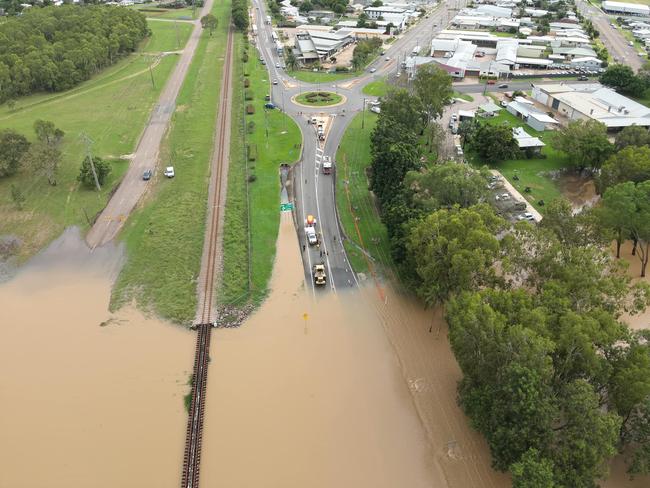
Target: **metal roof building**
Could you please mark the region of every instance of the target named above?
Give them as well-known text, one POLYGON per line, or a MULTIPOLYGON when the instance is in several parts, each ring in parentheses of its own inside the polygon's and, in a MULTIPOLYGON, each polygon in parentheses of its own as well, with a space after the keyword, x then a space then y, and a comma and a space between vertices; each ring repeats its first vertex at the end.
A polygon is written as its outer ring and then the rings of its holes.
POLYGON ((616 13, 636 15, 642 15, 646 16, 650 15, 650 7, 646 5, 634 4, 621 2, 611 1, 602 1, 602 8, 605 12, 612 13, 616 13))

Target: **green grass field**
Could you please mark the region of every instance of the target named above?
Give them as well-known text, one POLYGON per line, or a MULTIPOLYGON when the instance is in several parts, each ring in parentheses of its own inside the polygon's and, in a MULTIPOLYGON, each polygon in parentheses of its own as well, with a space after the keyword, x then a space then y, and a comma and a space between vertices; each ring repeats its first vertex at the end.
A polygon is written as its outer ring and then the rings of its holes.
POLYGON ((471 95, 454 91, 452 95, 454 99, 455 98, 459 98, 466 101, 470 102, 474 100, 474 99, 471 95))
POLYGON ((303 70, 298 70, 287 72, 290 76, 302 81, 315 84, 333 82, 345 80, 359 75, 359 72, 330 73, 323 71, 316 72, 303 70))
POLYGON ((202 36, 177 101, 177 108, 161 151, 161 161, 171 161, 177 173, 174 179, 157 178, 148 202, 130 218, 121 236, 126 243, 127 260, 114 286, 111 303, 112 310, 135 299, 138 306, 178 323, 188 323, 194 317, 196 306, 196 283, 200 266, 206 221, 209 170, 214 136, 230 10, 230 2, 216 4, 212 12, 219 20, 219 27, 211 38, 206 31, 202 36))
POLYGON ((148 39, 140 49, 145 52, 156 52, 175 51, 181 49, 185 45, 194 26, 191 23, 181 22, 176 23, 172 22, 165 22, 149 21, 148 24, 155 34, 148 39))
POLYGON ((368 272, 368 262, 361 249, 371 255, 375 267, 386 268, 391 267, 390 249, 387 231, 378 214, 373 196, 368 188, 369 182, 365 172, 371 162, 370 147, 370 136, 377 120, 377 115, 367 111, 363 130, 362 125, 363 115, 358 113, 347 129, 336 154, 336 198, 338 211, 345 234, 350 239, 345 242, 346 251, 355 272, 368 272), (358 234, 354 223, 357 218, 358 234))
POLYGON ((369 83, 363 87, 362 92, 367 95, 379 97, 387 95, 389 85, 384 77, 383 79, 376 80, 369 83))
MULTIPOLYGON (((141 11, 146 16, 150 18, 174 19, 185 20, 193 19, 193 8, 188 8, 172 9, 158 8, 144 5, 146 6, 136 6, 135 9, 141 11)), ((201 7, 196 8, 195 16, 198 17, 200 14, 201 7)))
POLYGON ((335 93, 329 92, 324 92, 305 92, 296 97, 296 102, 304 105, 317 106, 327 106, 334 105, 341 102, 343 98, 342 96, 335 93), (310 95, 317 94, 321 93, 327 93, 327 96, 325 97, 318 96, 310 98, 310 95))
MULTIPOLYGON (((269 78, 266 69, 255 56, 250 56, 246 64, 238 63, 234 87, 240 92, 235 95, 233 113, 239 114, 233 120, 228 198, 226 208, 226 223, 224 227, 224 253, 222 282, 218 301, 222 304, 242 305, 250 300, 257 304, 266 295, 274 261, 279 221, 280 184, 279 171, 280 164, 296 162, 300 156, 301 135, 298 127, 289 117, 278 110, 264 110, 265 97, 269 92, 269 78), (243 92, 244 77, 250 80, 249 90, 254 99, 246 101, 244 105, 253 104, 256 113, 244 116, 243 92), (254 161, 246 161, 245 152, 247 146, 253 146, 257 156, 254 161), (255 179, 248 184, 248 200, 246 192, 249 175, 255 179), (248 223, 247 204, 250 210, 250 229, 248 223), (252 134, 248 128, 251 121, 253 125, 252 134), (250 251, 250 268, 246 265, 250 251), (250 231, 250 250, 248 246, 248 235, 250 231), (248 277, 250 271, 250 287, 248 277)), ((242 52, 243 39, 238 39, 238 52, 242 52)))
MULTIPOLYGON (((529 134, 539 138, 546 144, 541 153, 547 157, 543 159, 526 159, 506 161, 492 165, 493 169, 498 169, 508 180, 540 213, 544 214, 544 207, 538 205, 538 200, 544 200, 546 204, 561 196, 561 192, 555 182, 549 177, 548 173, 566 168, 568 164, 568 156, 556 150, 551 147, 551 139, 553 131, 538 132, 516 117, 503 109, 497 117, 487 120, 492 124, 507 123, 513 127, 521 126, 529 134), (529 194, 523 190, 528 186, 533 190, 529 194), (516 174, 520 180, 512 179, 516 174)), ((484 163, 476 162, 477 166, 484 163)))
MULTIPOLYGON (((23 242, 18 257, 21 262, 35 253, 59 235, 67 225, 78 225, 84 230, 88 228, 86 213, 91 220, 105 205, 109 193, 120 180, 129 163, 119 157, 133 152, 143 128, 166 80, 177 62, 178 56, 170 55, 158 60, 154 57, 132 54, 90 80, 68 91, 51 94, 38 94, 18 99, 14 108, 10 110, 6 105, 0 107, 0 128, 11 128, 33 139, 33 122, 38 119, 50 120, 66 132, 62 148, 63 159, 59 169, 57 186, 50 186, 44 178, 35 177, 25 168, 15 176, 0 179, 0 235, 9 234, 18 236, 23 242), (93 154, 113 161, 113 170, 101 192, 81 187, 76 180, 81 162, 85 155, 85 147, 79 136, 83 132, 94 141, 92 148, 93 154), (22 211, 16 210, 11 198, 11 184, 15 184, 27 197, 22 211), (149 68, 152 62, 155 87, 152 87, 149 68)), ((152 40, 159 35, 158 25, 154 25, 152 40)))

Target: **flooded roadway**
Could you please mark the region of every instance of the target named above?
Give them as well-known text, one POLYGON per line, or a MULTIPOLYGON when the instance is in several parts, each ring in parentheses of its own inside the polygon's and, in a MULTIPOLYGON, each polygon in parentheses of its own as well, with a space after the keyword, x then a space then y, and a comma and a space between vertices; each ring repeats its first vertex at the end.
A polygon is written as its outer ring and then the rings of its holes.
MULTIPOLYGON (((422 310, 418 304, 386 289, 387 300, 381 302, 373 285, 351 294, 324 294, 314 302, 306 294, 295 233, 290 219, 282 219, 270 299, 239 329, 214 331, 206 410, 201 485, 234 488, 416 487, 498 488, 511 486, 508 477, 491 469, 489 452, 483 438, 472 430, 456 403, 456 383, 461 374, 448 345, 446 326, 438 314, 422 310)), ((127 310, 113 316, 106 311, 111 283, 122 259, 118 250, 97 250, 91 257, 83 248, 82 240, 72 232, 28 265, 10 282, 0 286, 0 406, 0 487, 178 487, 186 419, 182 399, 192 362, 194 334, 127 310)), ((612 476, 603 486, 607 488, 634 488, 648 485, 648 477, 628 482, 620 457, 612 465, 612 476)))

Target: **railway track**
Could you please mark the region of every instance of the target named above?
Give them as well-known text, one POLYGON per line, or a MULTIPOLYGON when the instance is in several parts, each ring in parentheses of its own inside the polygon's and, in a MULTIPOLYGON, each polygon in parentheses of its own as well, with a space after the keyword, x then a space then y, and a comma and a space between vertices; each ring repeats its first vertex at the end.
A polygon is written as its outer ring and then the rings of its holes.
POLYGON ((192 394, 187 427, 182 476, 181 488, 198 488, 199 482, 202 436, 211 332, 213 317, 213 294, 217 268, 218 235, 222 208, 221 203, 225 162, 228 152, 227 130, 229 126, 231 72, 233 37, 232 28, 228 34, 225 58, 221 97, 217 119, 217 133, 212 160, 212 164, 210 205, 208 215, 208 237, 206 241, 207 253, 204 262, 205 270, 202 295, 199 302, 200 318, 198 314, 196 327, 198 331, 192 380, 192 394))

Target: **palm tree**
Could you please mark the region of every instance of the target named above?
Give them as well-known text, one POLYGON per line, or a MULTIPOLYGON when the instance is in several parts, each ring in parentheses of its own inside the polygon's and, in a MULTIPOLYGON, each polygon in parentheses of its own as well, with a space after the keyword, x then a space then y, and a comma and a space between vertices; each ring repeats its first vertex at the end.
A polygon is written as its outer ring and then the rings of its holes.
POLYGON ((289 71, 294 71, 297 69, 298 65, 298 61, 296 57, 292 51, 288 49, 286 59, 286 64, 289 71))

